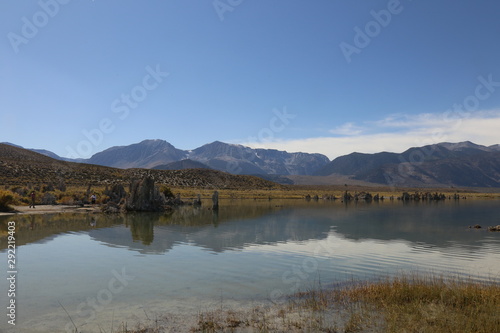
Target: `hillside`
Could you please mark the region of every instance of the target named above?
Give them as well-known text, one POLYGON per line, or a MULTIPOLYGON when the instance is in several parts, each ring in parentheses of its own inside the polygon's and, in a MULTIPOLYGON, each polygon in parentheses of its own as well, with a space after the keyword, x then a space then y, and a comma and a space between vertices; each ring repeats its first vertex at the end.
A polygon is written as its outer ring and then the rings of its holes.
POLYGON ((290 153, 273 149, 254 149, 240 145, 223 143, 223 142, 216 141, 198 148, 189 153, 189 158, 193 160, 201 162, 215 169, 226 171, 235 174, 287 175, 311 175, 330 162, 326 156, 320 154, 300 153, 290 153))
POLYGON ((176 148, 166 141, 160 140, 145 140, 139 143, 126 146, 112 147, 101 152, 97 153, 87 160, 87 163, 126 169, 127 168, 151 168, 160 164, 167 164, 172 162, 179 161, 186 158, 187 152, 176 148))
MULTIPOLYGON (((343 184, 386 185, 400 187, 483 187, 500 188, 500 145, 482 146, 471 142, 443 143, 411 148, 401 153, 382 152, 373 154, 353 153, 339 157, 330 162, 322 154, 292 153, 270 149, 254 149, 240 145, 228 144, 217 141, 203 146, 191 151, 183 151, 162 140, 146 140, 140 143, 128 146, 110 148, 93 156, 89 161, 114 165, 114 167, 102 166, 96 164, 74 163, 52 158, 50 152, 40 149, 41 154, 12 145, 3 144, 0 166, 0 180, 5 183, 18 182, 57 181, 62 180, 80 184, 90 182, 100 184, 119 182, 127 182, 135 176, 132 171, 124 168, 147 169, 166 184, 185 184, 180 186, 226 186, 218 181, 216 185, 206 179, 210 176, 219 178, 232 186, 239 186, 240 180, 218 176, 226 173, 257 176, 266 180, 283 184, 310 184, 322 185, 343 184), (200 169, 208 169, 209 173, 200 169), (144 165, 139 168, 135 165, 144 165)), ((255 183, 255 186, 266 188, 269 184, 255 183)), ((249 184, 255 181, 246 178, 249 184)))
MULTIPOLYGON (((115 146, 95 154, 89 159, 70 160, 59 156, 49 151, 41 149, 29 149, 59 160, 93 164, 124 169, 131 168, 180 169, 193 168, 182 161, 187 160, 200 163, 209 168, 234 174, 249 175, 311 175, 330 162, 328 158, 322 154, 296 153, 290 153, 273 149, 254 149, 240 145, 224 143, 217 141, 204 145, 193 150, 180 150, 164 140, 145 140, 141 142, 126 146, 115 146), (175 162, 183 162, 175 164, 175 162)), ((196 168, 203 167, 199 164, 196 168)))
POLYGON ((166 164, 158 165, 152 168, 152 169, 161 170, 175 170, 194 169, 211 169, 211 168, 204 164, 200 162, 194 161, 190 159, 184 159, 184 160, 173 162, 166 164))
POLYGON ((32 151, 4 144, 0 144, 0 184, 19 185, 25 185, 28 183, 52 183, 56 184, 62 182, 68 185, 79 185, 91 183, 102 184, 119 182, 123 181, 123 174, 119 173, 116 169, 100 166, 61 161, 49 157, 32 151))
POLYGON ((61 161, 24 149, 0 143, 0 184, 25 186, 29 183, 34 184, 47 184, 51 183, 55 185, 62 183, 69 185, 83 186, 94 185, 106 185, 118 183, 127 185, 134 179, 140 179, 148 175, 152 176, 158 184, 163 184, 174 187, 192 187, 212 189, 264 189, 281 188, 278 184, 253 176, 233 175, 219 171, 205 169, 171 170, 131 169, 126 170, 96 165, 61 161))
POLYGON ((459 143, 443 143, 419 147, 411 148, 401 154, 384 152, 373 154, 354 153, 337 158, 315 174, 319 176, 339 175, 348 177, 354 180, 396 186, 455 186, 478 187, 500 187, 500 151, 497 145, 487 147, 468 142, 459 143))

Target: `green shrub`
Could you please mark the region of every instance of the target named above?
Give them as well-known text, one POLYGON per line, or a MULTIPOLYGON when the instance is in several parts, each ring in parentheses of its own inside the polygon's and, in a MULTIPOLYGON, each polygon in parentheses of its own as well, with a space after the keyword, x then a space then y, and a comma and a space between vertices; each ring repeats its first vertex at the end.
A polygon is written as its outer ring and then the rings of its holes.
POLYGON ((14 203, 14 196, 10 192, 4 191, 0 191, 0 212, 9 212, 13 210, 15 210, 10 205, 14 203))
POLYGON ((174 195, 169 187, 162 185, 160 188, 160 192, 163 193, 166 199, 170 199, 175 198, 175 195, 174 195))
POLYGON ((44 205, 52 205, 56 204, 56 203, 57 198, 56 197, 53 193, 45 192, 41 199, 41 203, 44 205))

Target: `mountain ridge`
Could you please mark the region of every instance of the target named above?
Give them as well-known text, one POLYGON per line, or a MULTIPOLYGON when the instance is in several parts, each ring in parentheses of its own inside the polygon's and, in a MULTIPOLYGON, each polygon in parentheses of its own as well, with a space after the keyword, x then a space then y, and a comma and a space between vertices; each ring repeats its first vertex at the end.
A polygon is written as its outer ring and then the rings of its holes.
POLYGON ((35 149, 28 149, 59 160, 99 165, 124 169, 135 168, 144 168, 151 169, 188 159, 203 164, 212 169, 236 174, 249 175, 298 175, 305 174, 310 175, 331 161, 323 154, 295 153, 290 153, 273 149, 256 149, 236 144, 230 144, 219 141, 212 142, 191 150, 184 150, 178 149, 165 140, 155 139, 153 140, 144 140, 138 143, 125 146, 114 146, 97 153, 87 159, 72 160, 63 158, 47 150, 35 149))
MULTIPOLYGON (((356 152, 338 157, 331 161, 325 155, 305 153, 290 153, 273 149, 255 149, 241 145, 215 141, 191 150, 180 150, 164 140, 145 140, 139 143, 126 146, 114 146, 94 155, 89 160, 78 160, 78 163, 87 163, 128 169, 136 168, 182 170, 206 168, 236 174, 256 175, 285 184, 293 183, 293 179, 310 180, 316 184, 327 180, 331 181, 338 180, 380 185, 425 187, 434 186, 500 187, 500 144, 485 146, 466 141, 455 143, 446 142, 418 147, 410 148, 401 153, 383 152, 369 154, 356 152), (317 180, 309 178, 319 176, 317 180)), ((44 149, 30 149, 54 158, 54 154, 44 149)))
POLYGON ((499 145, 486 146, 478 145, 466 140, 465 142, 453 143, 446 142, 418 147, 413 147, 399 154, 386 152, 370 154, 353 153, 336 158, 314 175, 327 176, 335 174, 349 177, 355 180, 394 186, 456 186, 479 187, 500 187, 500 149, 499 145))
POLYGON ((134 180, 146 178, 146 176, 153 177, 156 183, 174 187, 187 187, 211 189, 280 189, 281 185, 254 176, 242 175, 234 175, 216 170, 204 169, 172 170, 134 169, 121 169, 91 164, 61 161, 33 151, 5 144, 0 144, 0 185, 26 186, 26 184, 58 184, 82 186, 97 185, 106 186, 116 184, 127 186, 134 180))
POLYGON ((177 161, 166 164, 157 165, 151 169, 160 170, 174 170, 195 169, 211 169, 210 167, 200 162, 194 161, 190 159, 184 159, 180 161, 177 161))
POLYGON ((117 146, 111 147, 101 152, 95 154, 88 159, 88 163, 125 169, 130 168, 152 168, 157 165, 162 164, 166 164, 178 161, 186 158, 187 154, 185 151, 176 148, 165 140, 144 140, 139 143, 132 144, 127 146, 117 146))

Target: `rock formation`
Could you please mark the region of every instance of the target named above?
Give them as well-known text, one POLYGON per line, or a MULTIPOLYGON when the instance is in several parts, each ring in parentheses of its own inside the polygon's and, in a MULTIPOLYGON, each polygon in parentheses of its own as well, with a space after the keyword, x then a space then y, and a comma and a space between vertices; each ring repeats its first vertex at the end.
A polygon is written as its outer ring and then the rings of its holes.
POLYGON ((492 226, 488 227, 488 231, 494 232, 499 231, 500 231, 500 225, 496 225, 498 226, 492 226))
POLYGON ((110 198, 104 204, 101 208, 101 211, 105 213, 119 213, 124 205, 127 194, 123 185, 119 184, 115 184, 110 190, 107 186, 104 192, 104 194, 110 198))
POLYGON ((213 205, 212 204, 212 209, 216 211, 219 209, 219 195, 218 191, 214 191, 214 193, 212 197, 212 201, 213 205))
POLYGON ((130 186, 130 192, 129 196, 126 201, 125 209, 128 211, 154 212, 163 211, 165 210, 166 201, 164 196, 155 185, 154 179, 148 176, 143 179, 139 181, 134 181, 130 186))

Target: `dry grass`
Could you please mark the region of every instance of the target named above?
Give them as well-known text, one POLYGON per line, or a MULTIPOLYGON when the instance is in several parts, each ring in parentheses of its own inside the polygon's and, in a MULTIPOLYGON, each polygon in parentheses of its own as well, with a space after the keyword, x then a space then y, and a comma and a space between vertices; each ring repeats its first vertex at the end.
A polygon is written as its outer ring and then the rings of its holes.
POLYGON ((483 333, 500 332, 500 285, 491 283, 485 283, 455 279, 448 279, 441 277, 421 277, 417 275, 403 276, 378 282, 358 284, 346 288, 327 291, 311 291, 300 295, 299 304, 314 311, 326 311, 334 307, 339 307, 345 311, 346 320, 344 320, 343 332, 371 331, 380 332, 427 332, 431 333, 450 332, 468 332, 483 333))
POLYGON ((8 212, 13 211, 13 207, 11 205, 15 203, 15 198, 14 194, 8 191, 6 191, 0 190, 0 212, 8 212))
MULTIPOLYGON (((412 193, 419 192, 442 193, 451 198, 455 193, 459 193, 461 197, 483 199, 493 199, 500 198, 500 193, 489 193, 471 190, 443 189, 419 189, 401 188, 379 187, 353 186, 344 187, 344 185, 330 186, 306 186, 284 185, 280 188, 270 189, 254 189, 250 188, 240 189, 218 189, 220 199, 302 199, 307 195, 313 196, 317 195, 320 199, 325 196, 333 196, 340 198, 346 190, 352 194, 363 192, 368 192, 374 195, 378 194, 388 199, 392 196, 396 197, 401 195, 404 192, 412 193)), ((171 191, 175 194, 180 193, 182 198, 195 198, 199 193, 203 199, 210 199, 215 189, 184 187, 170 187, 171 191)))
POLYGON ((399 332, 403 330, 415 332, 500 332, 500 326, 500 286, 455 280, 447 280, 440 278, 418 279, 409 279, 404 277, 370 287, 364 288, 357 292, 360 300, 383 307, 389 332, 399 332))
POLYGON ((403 275, 393 279, 367 283, 353 283, 346 287, 330 289, 323 289, 299 293, 286 302, 266 308, 262 307, 240 312, 216 310, 199 314, 197 324, 191 328, 192 332, 358 332, 408 332, 421 333, 462 332, 487 333, 500 332, 500 284, 486 283, 438 277, 421 277, 417 275, 403 275))
POLYGON ((340 288, 313 290, 297 294, 288 301, 268 308, 256 308, 250 311, 235 312, 231 311, 216 311, 199 314, 197 325, 190 330, 194 332, 355 332, 408 332, 421 333, 462 332, 487 333, 500 332, 500 284, 486 283, 438 277, 421 277, 417 275, 402 276, 377 282, 353 283, 348 286, 340 288))
POLYGON ((35 205, 53 205, 51 204, 74 205, 79 202, 87 203, 90 199, 90 194, 94 192, 97 196, 97 203, 101 203, 108 197, 103 194, 105 187, 101 186, 90 187, 86 186, 68 186, 63 191, 54 188, 48 189, 46 184, 40 184, 34 185, 30 184, 29 186, 4 186, 4 190, 0 190, 0 206, 2 203, 3 199, 9 196, 11 197, 10 204, 17 206, 29 205, 31 201, 30 195, 31 191, 35 191, 35 205))
MULTIPOLYGON (((217 178, 213 179, 206 175, 198 175, 195 169, 192 174, 188 172, 181 175, 168 175, 158 174, 159 179, 156 183, 159 187, 167 188, 175 195, 180 194, 183 199, 191 200, 200 195, 202 199, 210 200, 215 190, 219 192, 219 199, 304 199, 308 194, 312 197, 317 196, 320 200, 324 197, 333 197, 340 198, 347 191, 352 194, 363 192, 368 192, 373 195, 378 194, 386 199, 401 196, 402 192, 414 193, 419 192, 442 193, 451 198, 457 192, 461 197, 487 199, 500 198, 500 193, 496 192, 487 193, 488 189, 450 189, 428 188, 424 189, 406 188, 395 188, 387 186, 374 187, 354 185, 313 185, 309 186, 301 185, 282 185, 270 186, 270 183, 255 177, 232 176, 226 175, 228 179, 217 178), (211 183, 211 185, 203 186, 184 186, 172 185, 171 183, 180 183, 183 178, 186 184, 197 183, 211 183), (164 175, 167 179, 163 179, 164 175)), ((104 194, 106 186, 97 182, 93 182, 89 179, 88 183, 76 185, 74 181, 67 180, 68 185, 61 188, 54 181, 20 182, 13 184, 0 186, 4 191, 14 195, 12 205, 28 205, 30 201, 29 194, 32 190, 36 191, 36 204, 47 204, 50 198, 49 194, 55 198, 55 204, 73 205, 77 202, 88 201, 91 192, 97 194, 97 203, 104 203, 109 198, 104 194)), ((114 181, 122 181, 125 185, 125 189, 128 190, 127 182, 122 179, 125 177, 117 177, 114 181)), ((135 172, 139 173, 145 170, 134 170, 126 170, 130 173, 135 172)))

